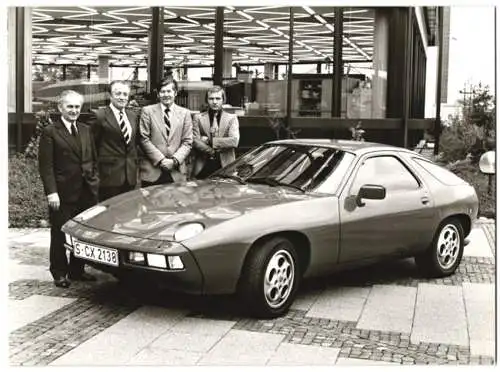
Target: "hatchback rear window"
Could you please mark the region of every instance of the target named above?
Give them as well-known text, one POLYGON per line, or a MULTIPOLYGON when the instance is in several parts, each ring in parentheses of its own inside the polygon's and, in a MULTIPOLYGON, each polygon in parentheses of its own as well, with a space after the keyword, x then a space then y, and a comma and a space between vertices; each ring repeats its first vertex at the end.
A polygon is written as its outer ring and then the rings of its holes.
POLYGON ((412 158, 415 163, 421 168, 442 183, 451 186, 456 185, 463 184, 465 181, 450 171, 445 168, 434 163, 423 159, 417 158, 412 158))

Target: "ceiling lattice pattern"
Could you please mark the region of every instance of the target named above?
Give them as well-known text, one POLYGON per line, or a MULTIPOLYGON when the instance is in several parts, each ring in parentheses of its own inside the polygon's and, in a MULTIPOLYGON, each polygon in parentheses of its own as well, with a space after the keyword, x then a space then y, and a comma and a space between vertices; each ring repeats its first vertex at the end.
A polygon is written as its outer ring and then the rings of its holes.
MULTIPOLYGON (((32 7, 33 63, 80 64, 98 64, 98 55, 108 55, 112 65, 147 66, 148 48, 148 34, 151 24, 151 7, 32 7)), ((273 62, 285 64, 288 60, 290 7, 237 7, 225 6, 224 11, 224 47, 233 49, 232 62, 240 64, 273 62)), ((216 9, 212 7, 165 7, 164 12, 164 65, 172 66, 213 64, 214 48, 215 16, 216 9)), ((334 7, 294 7, 294 41, 293 54, 294 62, 319 62, 333 59, 334 7)), ((344 10, 343 39, 343 59, 350 61, 370 61, 373 55, 374 11, 368 8, 352 8, 344 10)))

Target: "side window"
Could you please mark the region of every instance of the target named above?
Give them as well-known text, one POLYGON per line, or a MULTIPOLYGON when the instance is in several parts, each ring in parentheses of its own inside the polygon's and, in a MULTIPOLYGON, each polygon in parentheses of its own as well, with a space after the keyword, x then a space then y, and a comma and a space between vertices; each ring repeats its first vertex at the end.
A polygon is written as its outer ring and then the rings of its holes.
POLYGON ((420 186, 417 180, 404 165, 400 160, 392 156, 379 156, 366 159, 357 172, 353 183, 350 190, 351 190, 350 195, 356 195, 362 185, 371 184, 381 185, 385 187, 387 192, 417 190, 420 186))

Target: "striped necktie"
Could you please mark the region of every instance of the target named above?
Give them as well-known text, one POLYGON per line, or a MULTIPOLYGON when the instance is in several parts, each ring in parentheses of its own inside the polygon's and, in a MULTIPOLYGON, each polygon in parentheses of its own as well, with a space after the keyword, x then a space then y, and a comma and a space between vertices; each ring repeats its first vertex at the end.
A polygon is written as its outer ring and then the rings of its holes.
POLYGON ((124 139, 126 144, 128 145, 130 141, 130 135, 128 126, 126 125, 123 111, 120 111, 119 114, 119 125, 124 139))
POLYGON ((171 126, 168 115, 169 111, 169 107, 167 107, 164 112, 164 119, 166 130, 166 134, 168 138, 170 132, 171 126))

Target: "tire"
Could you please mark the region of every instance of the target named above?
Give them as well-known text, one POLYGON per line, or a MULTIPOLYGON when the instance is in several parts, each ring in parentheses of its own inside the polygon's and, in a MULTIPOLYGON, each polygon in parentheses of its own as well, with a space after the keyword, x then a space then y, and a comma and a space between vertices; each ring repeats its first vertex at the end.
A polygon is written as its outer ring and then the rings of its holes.
POLYGON ((442 222, 435 234, 430 247, 425 251, 415 257, 415 261, 419 269, 425 274, 430 277, 442 277, 451 275, 455 272, 462 259, 464 248, 464 232, 461 223, 456 219, 450 219, 442 222))
POLYGON ((250 253, 243 268, 239 283, 238 296, 252 316, 263 318, 272 318, 280 316, 287 312, 295 298, 301 277, 298 257, 294 246, 288 239, 281 237, 275 237, 265 242, 250 253))

